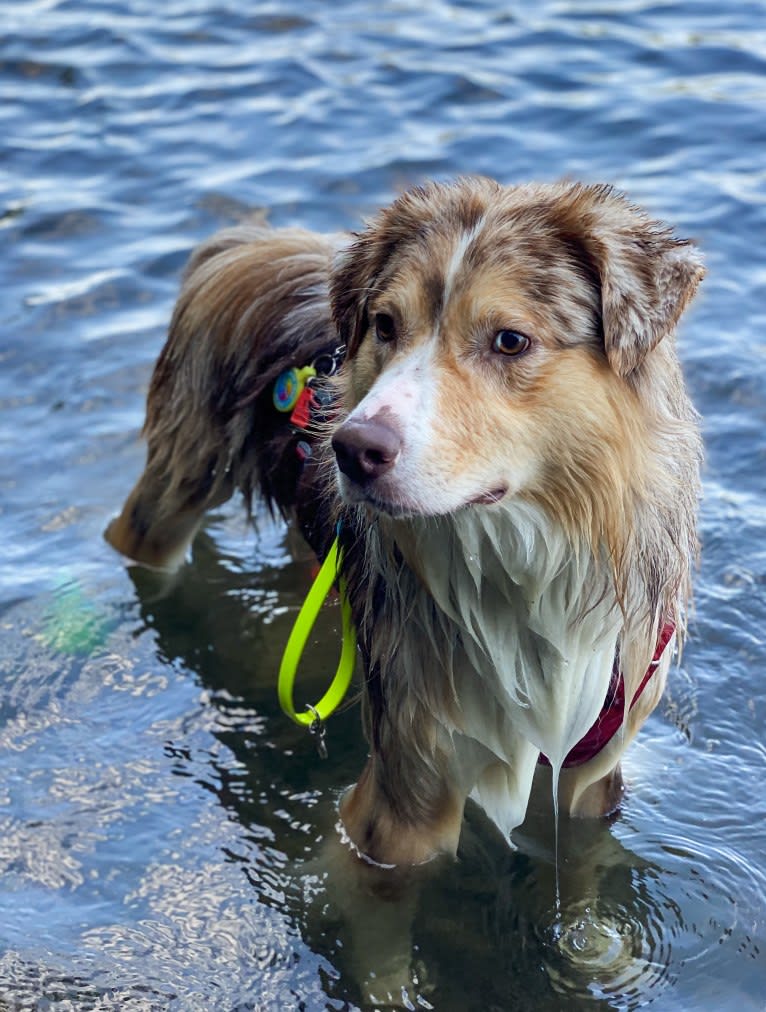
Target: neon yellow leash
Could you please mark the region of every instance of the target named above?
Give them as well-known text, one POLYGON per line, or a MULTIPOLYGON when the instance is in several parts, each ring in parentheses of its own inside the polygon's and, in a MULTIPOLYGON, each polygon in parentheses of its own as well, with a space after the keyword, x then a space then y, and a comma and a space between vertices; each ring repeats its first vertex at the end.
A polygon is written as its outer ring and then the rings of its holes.
POLYGON ((296 712, 294 704, 294 687, 298 665, 305 649, 306 643, 323 604, 337 578, 341 554, 338 541, 336 537, 301 608, 287 642, 281 662, 278 679, 278 697, 283 711, 296 723, 308 727, 316 734, 320 754, 327 754, 323 749, 323 723, 337 708, 345 696, 353 675, 356 652, 356 636, 344 580, 339 583, 341 603, 342 629, 342 645, 341 654, 335 675, 326 692, 315 705, 306 704, 305 712, 296 712))

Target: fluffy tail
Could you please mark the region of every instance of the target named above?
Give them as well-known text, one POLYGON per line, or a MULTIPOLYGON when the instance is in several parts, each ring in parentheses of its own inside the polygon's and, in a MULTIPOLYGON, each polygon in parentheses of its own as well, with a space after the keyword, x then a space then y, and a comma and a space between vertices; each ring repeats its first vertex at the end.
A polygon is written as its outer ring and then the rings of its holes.
POLYGON ((186 270, 165 345, 156 364, 149 389, 143 433, 148 443, 145 470, 119 514, 104 532, 112 547, 140 563, 169 569, 179 565, 206 511, 223 503, 239 488, 249 503, 258 489, 272 508, 287 512, 294 502, 300 467, 295 455, 284 452, 292 437, 283 417, 272 406, 272 388, 277 377, 286 367, 303 365, 336 340, 328 300, 328 278, 336 243, 330 238, 295 229, 276 230, 246 224, 217 234, 194 251, 186 270))

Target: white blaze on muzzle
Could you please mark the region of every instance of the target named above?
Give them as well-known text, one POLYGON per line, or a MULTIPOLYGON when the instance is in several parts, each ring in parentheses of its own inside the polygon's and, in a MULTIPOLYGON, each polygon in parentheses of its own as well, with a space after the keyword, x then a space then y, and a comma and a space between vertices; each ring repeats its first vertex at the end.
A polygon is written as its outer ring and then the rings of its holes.
POLYGON ((395 430, 402 439, 401 468, 407 470, 418 463, 423 453, 427 452, 429 437, 432 431, 437 393, 435 356, 436 338, 432 337, 390 364, 381 374, 367 394, 351 413, 348 420, 352 422, 380 421, 395 430))
POLYGON ((436 415, 439 396, 439 371, 437 367, 437 338, 433 336, 397 357, 384 369, 367 394, 336 431, 333 440, 339 472, 339 488, 347 502, 367 502, 387 511, 426 514, 455 508, 447 489, 438 450, 438 431, 436 415))

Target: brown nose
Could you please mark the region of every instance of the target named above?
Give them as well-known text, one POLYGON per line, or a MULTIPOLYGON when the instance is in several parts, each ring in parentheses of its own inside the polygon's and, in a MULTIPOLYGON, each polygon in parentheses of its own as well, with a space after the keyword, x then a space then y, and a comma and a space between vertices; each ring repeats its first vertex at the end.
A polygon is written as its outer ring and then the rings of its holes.
POLYGON ((332 442, 338 465, 342 473, 358 484, 363 484, 373 481, 392 469, 402 447, 401 437, 394 429, 378 421, 372 420, 349 420, 342 424, 334 434, 332 442))

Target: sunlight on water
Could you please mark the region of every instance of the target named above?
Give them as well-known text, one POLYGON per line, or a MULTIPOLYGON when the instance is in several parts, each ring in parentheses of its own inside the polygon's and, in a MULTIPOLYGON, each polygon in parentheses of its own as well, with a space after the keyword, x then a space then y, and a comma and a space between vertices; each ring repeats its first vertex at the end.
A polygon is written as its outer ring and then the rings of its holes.
POLYGON ((46 647, 51 650, 69 654, 87 655, 105 643, 107 636, 108 618, 98 610, 92 599, 87 597, 85 589, 74 579, 65 579, 54 591, 52 603, 47 611, 41 637, 46 647))

